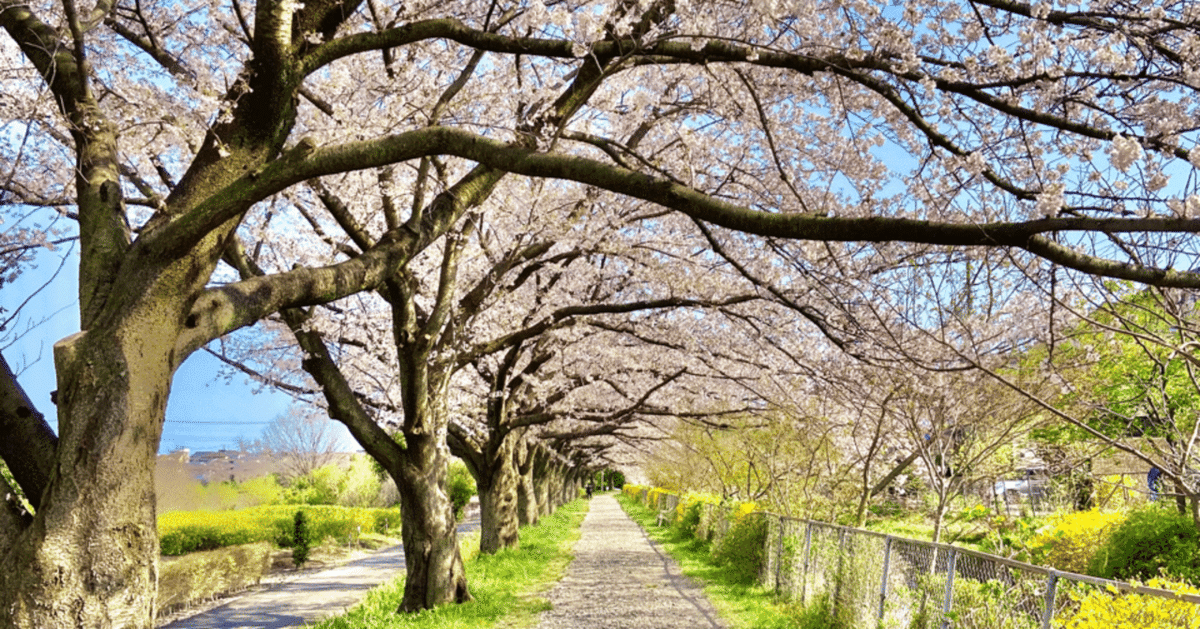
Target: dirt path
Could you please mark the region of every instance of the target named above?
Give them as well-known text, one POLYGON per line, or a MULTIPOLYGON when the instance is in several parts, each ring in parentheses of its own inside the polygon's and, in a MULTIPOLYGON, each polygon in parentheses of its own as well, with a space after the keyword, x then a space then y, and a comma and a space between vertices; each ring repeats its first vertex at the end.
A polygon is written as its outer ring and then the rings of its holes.
MULTIPOLYGON (((159 629, 281 629, 298 626, 340 613, 359 602, 369 590, 401 573, 405 567, 402 545, 397 545, 376 552, 366 557, 318 572, 303 574, 285 581, 252 589, 214 608, 159 626, 159 629)), ((460 533, 477 530, 478 518, 463 523, 459 528, 460 533)))
POLYGON ((543 614, 538 629, 724 629, 726 625, 700 590, 681 574, 676 563, 652 543, 639 526, 626 515, 611 495, 601 495, 592 499, 591 506, 582 526, 582 535, 574 549, 575 557, 562 581, 547 594, 554 607, 543 614))

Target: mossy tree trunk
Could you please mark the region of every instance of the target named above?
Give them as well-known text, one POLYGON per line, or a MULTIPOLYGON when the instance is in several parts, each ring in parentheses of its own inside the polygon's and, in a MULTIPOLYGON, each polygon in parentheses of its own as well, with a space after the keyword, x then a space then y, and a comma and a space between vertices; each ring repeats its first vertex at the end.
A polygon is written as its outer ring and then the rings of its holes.
POLYGON ((506 439, 491 460, 494 464, 486 475, 477 477, 481 512, 481 527, 480 552, 490 554, 506 548, 515 548, 519 546, 518 520, 517 510, 518 494, 517 488, 519 477, 513 461, 511 442, 506 439), (486 481, 481 484, 478 480, 485 477, 486 481))
POLYGON ((523 526, 534 524, 538 521, 540 514, 534 477, 534 449, 532 445, 522 439, 515 448, 514 461, 518 473, 517 498, 517 511, 519 524, 523 526))

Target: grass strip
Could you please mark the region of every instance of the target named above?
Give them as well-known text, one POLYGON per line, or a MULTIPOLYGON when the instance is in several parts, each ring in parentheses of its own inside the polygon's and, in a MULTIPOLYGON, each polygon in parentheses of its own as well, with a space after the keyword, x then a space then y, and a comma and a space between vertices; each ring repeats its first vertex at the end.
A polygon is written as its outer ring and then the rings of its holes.
POLYGON ((463 551, 468 582, 474 601, 459 605, 447 605, 413 614, 396 614, 402 598, 405 580, 403 575, 370 591, 362 602, 344 615, 329 618, 311 627, 318 629, 374 629, 397 628, 479 629, 496 627, 517 628, 533 626, 539 613, 550 608, 549 602, 540 596, 561 578, 572 557, 571 549, 580 535, 579 528, 588 508, 587 500, 578 500, 559 508, 554 514, 543 517, 536 525, 523 527, 520 532, 520 548, 505 550, 492 555, 478 555, 478 534, 463 539, 463 551))
POLYGON ((712 560, 709 541, 693 538, 673 526, 657 526, 657 512, 622 494, 616 497, 627 514, 645 530, 650 538, 662 547, 679 565, 684 575, 703 586, 703 591, 732 629, 827 629, 829 620, 819 609, 805 610, 798 605, 780 600, 775 593, 760 586, 736 579, 729 570, 712 560))

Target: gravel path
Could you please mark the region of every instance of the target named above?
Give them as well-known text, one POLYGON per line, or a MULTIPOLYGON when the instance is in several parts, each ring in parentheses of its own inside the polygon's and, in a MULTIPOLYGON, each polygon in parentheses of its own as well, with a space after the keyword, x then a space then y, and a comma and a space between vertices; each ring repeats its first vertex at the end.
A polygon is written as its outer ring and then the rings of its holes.
POLYGON ((652 543, 639 526, 626 515, 611 495, 600 495, 592 499, 589 512, 582 525, 582 535, 574 547, 575 558, 569 566, 565 576, 547 595, 554 608, 542 615, 538 629, 692 629, 699 628, 724 629, 726 625, 700 590, 681 574, 676 563, 652 543))
MULTIPOLYGON (((299 626, 342 612, 358 603, 369 590, 395 577, 405 569, 402 545, 397 545, 377 552, 363 558, 318 572, 305 574, 274 584, 253 589, 209 610, 159 626, 159 629, 280 629, 299 626)), ((459 525, 460 534, 478 529, 478 516, 459 525)))

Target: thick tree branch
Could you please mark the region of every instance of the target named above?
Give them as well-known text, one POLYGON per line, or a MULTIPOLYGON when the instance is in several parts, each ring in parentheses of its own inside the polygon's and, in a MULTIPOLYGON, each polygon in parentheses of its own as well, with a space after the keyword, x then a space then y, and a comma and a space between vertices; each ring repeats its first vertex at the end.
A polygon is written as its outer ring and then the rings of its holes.
POLYGON ((363 407, 356 394, 332 358, 324 342, 317 332, 302 330, 304 316, 299 310, 292 309, 282 312, 306 357, 301 364, 320 386, 328 404, 330 417, 343 423, 363 449, 388 470, 398 469, 404 460, 403 448, 389 435, 363 407))
MULTIPOLYGON (((121 260, 132 238, 126 221, 117 155, 116 130, 103 113, 90 89, 88 73, 81 56, 74 53, 57 31, 40 20, 26 5, 0 0, 0 23, 34 65, 48 86, 69 125, 77 162, 75 181, 82 247, 79 286, 81 327, 87 329, 103 307, 110 287, 116 281, 121 260)), ((84 42, 77 40, 80 52, 84 42)))
POLYGON ((10 486, 4 477, 0 475, 0 557, 6 557, 10 549, 19 536, 29 525, 32 521, 32 517, 23 508, 18 502, 16 491, 10 486))
POLYGON ((259 177, 244 177, 207 201, 193 215, 175 222, 158 234, 157 248, 186 246, 193 237, 243 212, 249 205, 302 180, 316 176, 376 166, 433 154, 454 155, 503 171, 529 176, 570 180, 669 207, 696 219, 731 229, 764 236, 822 241, 906 242, 954 246, 1013 247, 1024 249, 1058 264, 1087 273, 1167 287, 1200 288, 1200 274, 1133 265, 1076 252, 1054 243, 1044 235, 1062 232, 1143 233, 1182 233, 1200 231, 1200 218, 1109 218, 1063 217, 1016 222, 958 223, 887 217, 827 217, 756 210, 728 202, 662 178, 650 176, 584 157, 543 153, 454 129, 438 127, 418 130, 376 140, 319 149, 294 164, 287 156, 265 167, 259 177))
POLYGON ((6 360, 0 354, 0 436, 0 458, 5 461, 18 484, 35 508, 42 508, 39 500, 48 484, 54 465, 57 438, 42 414, 38 411, 16 379, 6 360))
MULTIPOLYGON (((424 40, 447 39, 478 50, 501 53, 568 59, 579 58, 572 40, 513 37, 473 29, 452 17, 420 21, 378 32, 359 33, 335 40, 313 49, 302 64, 306 75, 337 59, 363 52, 398 47, 424 40)), ((871 68, 886 67, 886 61, 874 56, 854 59, 838 54, 823 58, 758 50, 745 45, 714 39, 699 49, 693 49, 689 42, 674 40, 658 41, 650 46, 644 46, 635 37, 597 41, 584 53, 583 58, 613 59, 635 52, 642 58, 659 63, 682 63, 745 62, 752 60, 755 65, 784 68, 808 74, 828 70, 830 66, 871 68)))

